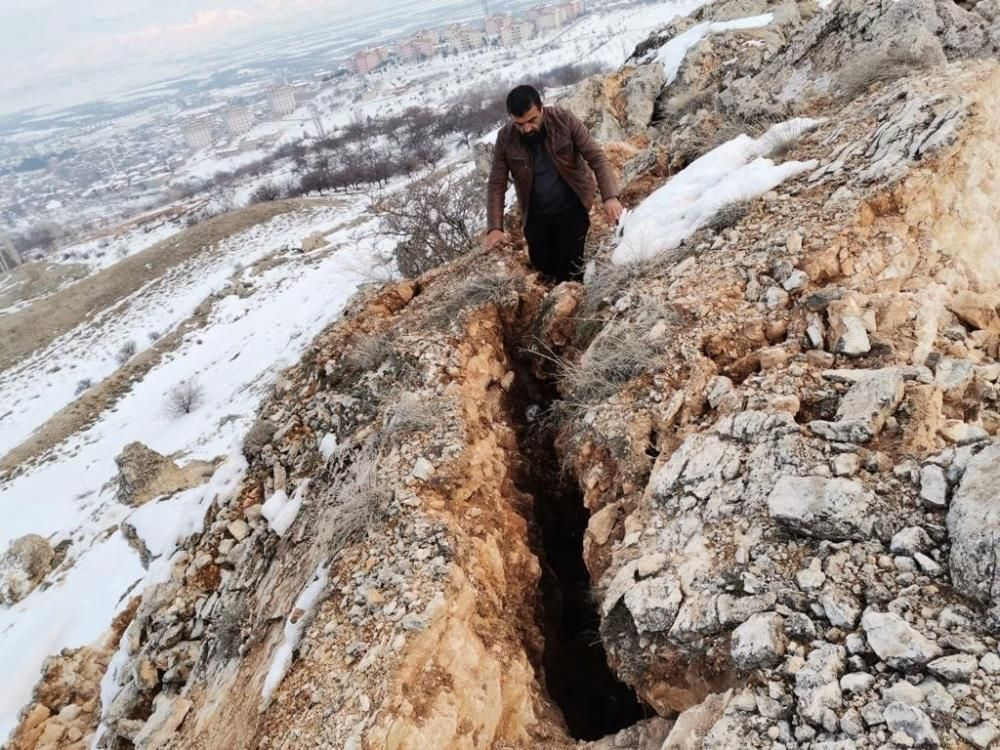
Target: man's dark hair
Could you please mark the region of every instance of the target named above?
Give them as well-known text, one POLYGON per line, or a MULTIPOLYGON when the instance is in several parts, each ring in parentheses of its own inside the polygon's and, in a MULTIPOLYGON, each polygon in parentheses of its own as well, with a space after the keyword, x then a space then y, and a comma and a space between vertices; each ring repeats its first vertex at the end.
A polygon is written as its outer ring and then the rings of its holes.
POLYGON ((526 113, 534 106, 541 108, 542 102, 539 92, 533 87, 529 85, 519 85, 510 91, 506 100, 506 106, 508 113, 516 117, 520 117, 526 113))

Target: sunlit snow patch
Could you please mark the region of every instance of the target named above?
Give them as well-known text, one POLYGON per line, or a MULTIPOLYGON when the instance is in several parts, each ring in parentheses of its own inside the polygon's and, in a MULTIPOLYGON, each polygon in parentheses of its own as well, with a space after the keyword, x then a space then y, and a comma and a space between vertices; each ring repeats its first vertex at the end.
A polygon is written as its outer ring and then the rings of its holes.
POLYGON ((741 135, 721 145, 693 162, 645 200, 635 209, 626 213, 620 224, 621 239, 612 256, 612 263, 619 264, 648 259, 658 253, 673 249, 713 217, 725 205, 754 198, 772 189, 788 178, 818 165, 816 161, 792 161, 776 164, 765 156, 793 137, 815 127, 821 121, 805 118, 796 118, 773 126, 759 138, 741 135))
POLYGON ((773 14, 768 13, 729 21, 715 22, 705 22, 692 27, 671 39, 655 51, 655 57, 651 61, 660 63, 664 68, 667 85, 673 82, 688 51, 703 38, 712 34, 735 30, 765 27, 773 21, 773 14))
POLYGON ((268 705, 274 692, 291 666, 295 651, 306 627, 311 620, 316 606, 325 592, 329 569, 327 563, 323 563, 316 570, 310 582, 300 594, 294 605, 292 613, 286 621, 284 628, 283 641, 275 652, 262 688, 263 705, 268 705))
POLYGON ((301 483, 290 499, 284 491, 278 490, 263 504, 261 511, 262 515, 268 522, 271 529, 280 537, 286 533, 296 518, 301 507, 303 497, 308 485, 308 480, 301 483))

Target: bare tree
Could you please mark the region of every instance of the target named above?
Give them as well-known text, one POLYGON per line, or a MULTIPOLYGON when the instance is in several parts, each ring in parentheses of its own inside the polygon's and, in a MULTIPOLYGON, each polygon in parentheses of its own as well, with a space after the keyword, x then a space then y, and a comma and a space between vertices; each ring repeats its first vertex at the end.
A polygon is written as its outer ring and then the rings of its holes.
POLYGON ((201 405, 204 399, 204 390, 196 380, 192 379, 181 382, 168 392, 166 406, 167 412, 170 416, 177 417, 192 413, 201 405))
POLYGON ((430 176, 413 182, 399 190, 372 200, 369 210, 380 219, 379 234, 398 239, 394 253, 398 268, 406 276, 416 276, 460 256, 473 248, 478 234, 484 223, 482 189, 474 176, 447 175, 443 177, 430 176))
POLYGON ((281 190, 277 185, 271 182, 266 182, 257 187, 250 195, 250 204, 275 201, 281 196, 281 190))

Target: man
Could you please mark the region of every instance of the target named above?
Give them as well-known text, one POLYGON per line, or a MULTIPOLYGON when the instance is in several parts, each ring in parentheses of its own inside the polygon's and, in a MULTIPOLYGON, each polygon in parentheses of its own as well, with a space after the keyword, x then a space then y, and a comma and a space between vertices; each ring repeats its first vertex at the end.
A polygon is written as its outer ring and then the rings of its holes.
POLYGON ((584 243, 590 226, 589 213, 599 186, 608 222, 617 223, 623 210, 618 198, 619 190, 613 170, 601 148, 576 116, 561 107, 543 106, 538 90, 523 84, 513 89, 507 97, 506 108, 512 119, 498 133, 487 191, 487 233, 483 244, 488 250, 507 239, 502 227, 508 175, 512 176, 523 219, 523 229, 532 265, 557 282, 582 279, 584 243))

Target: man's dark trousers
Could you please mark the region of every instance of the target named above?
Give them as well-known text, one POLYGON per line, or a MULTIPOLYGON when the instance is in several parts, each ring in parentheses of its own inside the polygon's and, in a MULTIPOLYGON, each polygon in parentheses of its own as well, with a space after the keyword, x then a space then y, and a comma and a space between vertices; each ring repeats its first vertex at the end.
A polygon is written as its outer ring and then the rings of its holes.
POLYGON ((583 261, 585 240, 590 226, 589 214, 578 200, 571 206, 556 213, 548 214, 531 213, 523 229, 532 265, 544 274, 559 282, 570 280, 582 281, 584 269, 583 261))

